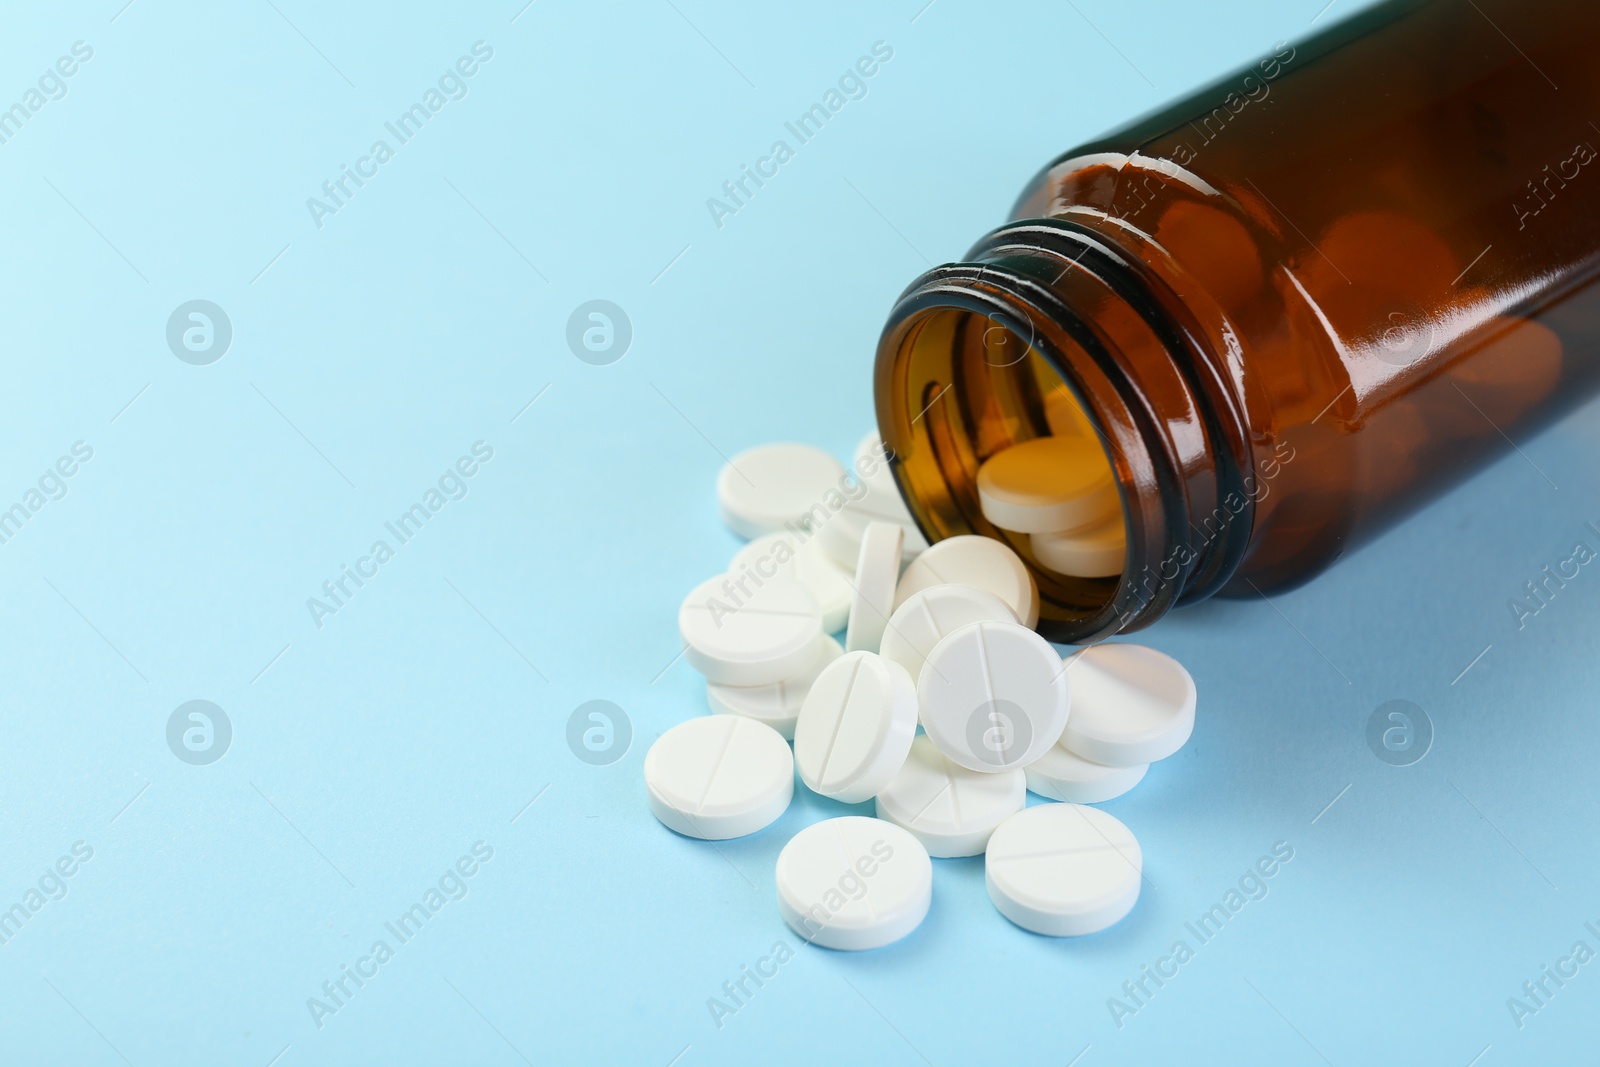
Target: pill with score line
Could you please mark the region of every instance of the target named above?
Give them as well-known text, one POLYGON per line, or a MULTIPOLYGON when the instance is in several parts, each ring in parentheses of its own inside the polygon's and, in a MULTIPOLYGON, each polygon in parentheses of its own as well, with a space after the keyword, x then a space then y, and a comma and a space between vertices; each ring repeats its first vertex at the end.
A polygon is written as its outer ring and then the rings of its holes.
POLYGON ((795 443, 775 443, 750 448, 732 457, 719 473, 716 486, 719 509, 726 526, 747 540, 783 529, 786 524, 807 524, 814 508, 822 507, 829 494, 837 494, 845 483, 844 467, 834 458, 815 446, 795 443))
POLYGON ((1047 936, 1082 936, 1103 930, 1129 914, 1138 899, 1142 876, 1142 854, 1135 836, 1121 821, 1099 809, 1076 804, 1052 803, 1033 806, 1010 817, 991 835, 985 854, 985 883, 991 899, 1001 914, 1021 928, 1047 936))
POLYGON ((917 729, 917 689, 904 668, 871 652, 849 652, 826 667, 811 686, 795 727, 794 754, 802 781, 816 793, 851 804, 870 799, 889 783, 905 761, 917 729))
POLYGON ((1058 741, 1068 721, 1073 691, 1057 651, 1034 631, 1014 623, 980 621, 961 628, 943 639, 931 652, 917 684, 922 724, 930 740, 952 761, 971 770, 991 772, 1023 767, 1039 758, 1058 741))
POLYGON ((806 588, 787 578, 774 579, 757 586, 748 581, 741 583, 726 575, 709 579, 695 588, 681 604, 678 617, 680 636, 686 647, 685 660, 712 683, 749 686, 772 684, 800 674, 814 661, 822 635, 822 613, 814 597, 806 588))
POLYGON ((843 816, 814 824, 797 833, 779 853, 775 870, 779 911, 784 921, 804 940, 830 949, 857 951, 881 947, 903 939, 920 925, 931 905, 933 874, 929 854, 914 836, 894 824, 863 816, 843 816))
POLYGON ((786 810, 793 796, 793 757, 786 742, 772 728, 744 717, 715 715, 690 719, 671 728, 653 743, 645 758, 644 772, 649 810, 667 827, 682 835, 709 840, 720 840, 749 835, 769 825, 786 810))

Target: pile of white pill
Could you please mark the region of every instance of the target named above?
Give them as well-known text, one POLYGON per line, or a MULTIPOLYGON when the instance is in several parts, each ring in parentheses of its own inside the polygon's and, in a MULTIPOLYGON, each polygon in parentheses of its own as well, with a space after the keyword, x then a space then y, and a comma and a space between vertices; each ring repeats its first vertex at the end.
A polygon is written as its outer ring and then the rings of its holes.
MULTIPOLYGON (((985 856, 985 884, 997 910, 1020 928, 1055 937, 1102 931, 1130 912, 1140 892, 1143 854, 1122 822, 1091 805, 1120 796, 1143 779, 1150 763, 1176 753, 1192 733, 1197 693, 1187 670, 1159 651, 1129 643, 1099 644, 1063 656, 1036 632, 1039 593, 1027 567, 1005 543, 982 536, 956 536, 929 546, 906 511, 877 435, 869 434, 856 450, 853 477, 828 453, 799 443, 759 446, 735 456, 717 478, 718 505, 728 527, 749 540, 723 573, 696 586, 678 610, 685 660, 706 678, 709 714, 668 729, 651 747, 643 765, 650 811, 678 834, 712 841, 752 834, 774 822, 792 802, 795 774, 813 792, 851 805, 874 799, 876 815, 827 819, 796 833, 778 856, 775 874, 780 915, 802 938, 827 948, 858 950, 890 944, 917 928, 932 902, 933 858, 985 856), (1027 791, 1057 803, 1025 807, 1027 791)), ((1027 534, 1041 563, 1087 578, 1117 573, 1123 554, 1121 509, 1103 456, 1090 439, 1068 435, 1025 442, 994 455, 979 469, 978 490, 985 517, 1005 530, 1027 534)))

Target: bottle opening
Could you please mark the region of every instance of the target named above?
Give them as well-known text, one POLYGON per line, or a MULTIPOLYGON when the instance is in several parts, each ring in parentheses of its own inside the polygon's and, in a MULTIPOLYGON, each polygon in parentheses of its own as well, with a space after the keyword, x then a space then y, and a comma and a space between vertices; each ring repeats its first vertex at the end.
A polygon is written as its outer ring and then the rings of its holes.
POLYGON ((1009 545, 1030 567, 1041 593, 1041 631, 1071 640, 1084 622, 1108 613, 1127 565, 1127 519, 1109 438, 1073 387, 1030 336, 1030 325, 996 314, 946 307, 933 309, 904 322, 900 388, 905 389, 904 426, 885 426, 896 454, 898 478, 915 514, 934 540, 968 533, 993 537, 1009 545))
POLYGON ((968 261, 934 268, 901 294, 880 340, 875 383, 879 421, 906 504, 931 540, 977 533, 1008 543, 1031 568, 1041 598, 1039 631, 1053 640, 1083 644, 1150 625, 1178 603, 1212 595, 1237 568, 1254 522, 1253 499, 1239 490, 1250 458, 1237 410, 1216 401, 1227 396, 1210 336, 1131 255, 1067 221, 1036 219, 1009 224, 979 242, 968 261))

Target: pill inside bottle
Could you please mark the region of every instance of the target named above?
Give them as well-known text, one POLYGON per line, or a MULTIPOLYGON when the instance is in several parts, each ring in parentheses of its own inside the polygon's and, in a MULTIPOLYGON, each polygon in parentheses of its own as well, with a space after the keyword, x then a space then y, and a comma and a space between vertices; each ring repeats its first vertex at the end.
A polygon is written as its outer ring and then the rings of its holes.
POLYGON ((906 506, 930 543, 971 534, 1002 540, 1026 563, 1037 586, 1041 634, 1082 644, 1152 625, 1170 609, 1218 594, 1254 598, 1307 581, 1600 390, 1600 221, 1591 192, 1600 141, 1590 123, 1600 108, 1600 7, 1561 0, 1483 0, 1469 5, 1417 1, 1384 3, 1266 56, 1118 129, 1067 150, 1026 183, 1006 223, 978 239, 962 260, 932 267, 901 292, 880 338, 874 383, 878 420, 906 506))
POLYGON ((1076 604, 1081 613, 1099 609, 1113 595, 1125 566, 1127 518, 1119 490, 1114 447, 1065 381, 1024 334, 990 318, 953 309, 929 315, 918 326, 934 342, 918 348, 929 362, 910 371, 955 386, 942 393, 932 388, 924 416, 931 448, 903 457, 899 477, 915 481, 919 500, 933 511, 938 533, 977 533, 1003 541, 1030 566, 1045 602, 1076 604))

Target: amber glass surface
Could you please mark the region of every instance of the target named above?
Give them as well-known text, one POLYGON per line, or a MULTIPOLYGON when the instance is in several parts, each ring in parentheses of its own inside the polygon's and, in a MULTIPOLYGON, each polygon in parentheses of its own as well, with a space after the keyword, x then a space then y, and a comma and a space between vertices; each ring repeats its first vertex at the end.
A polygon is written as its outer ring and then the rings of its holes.
POLYGON ((1257 63, 1125 128, 1065 154, 1026 187, 1009 225, 983 239, 965 263, 942 266, 913 282, 894 309, 880 345, 876 382, 879 420, 912 510, 933 538, 974 531, 1008 539, 1035 567, 1044 601, 1042 630, 1060 640, 1088 641, 1147 625, 1175 604, 1220 592, 1254 594, 1302 581, 1596 390, 1600 356, 1600 5, 1559 0, 1409 0, 1381 5, 1308 41, 1280 45, 1257 63), (1063 427, 1081 418, 1101 439, 1123 501, 1129 548, 1121 577, 1086 579, 1054 574, 1033 562, 1025 540, 984 522, 972 486, 978 464, 1001 448, 1063 427))

